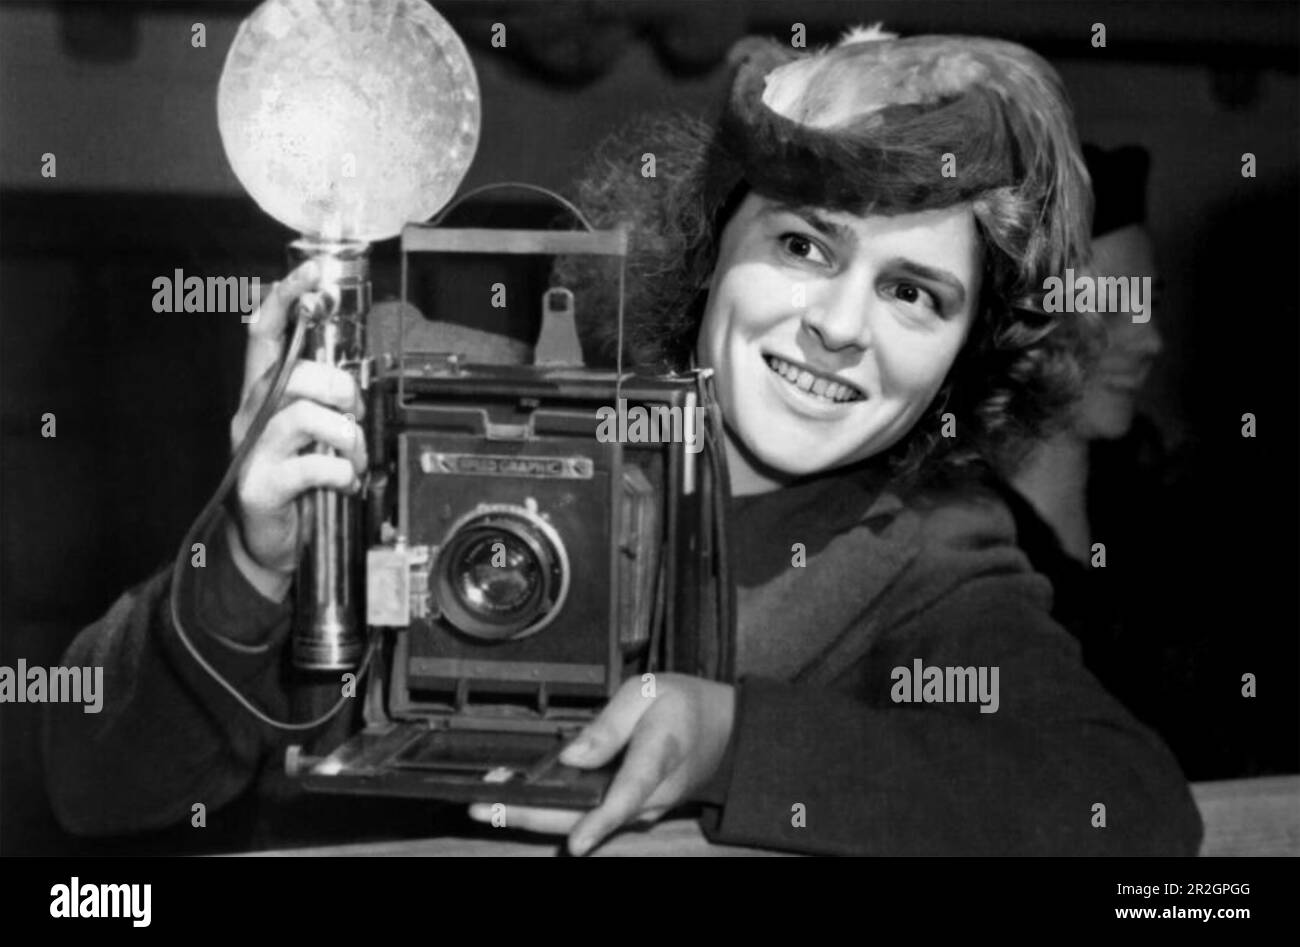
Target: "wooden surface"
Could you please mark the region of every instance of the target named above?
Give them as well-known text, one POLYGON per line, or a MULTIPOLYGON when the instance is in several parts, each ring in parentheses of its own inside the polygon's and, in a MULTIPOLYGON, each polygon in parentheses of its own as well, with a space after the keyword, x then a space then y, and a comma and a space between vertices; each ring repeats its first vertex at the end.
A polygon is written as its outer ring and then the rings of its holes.
POLYGON ((1244 856, 1300 856, 1300 776, 1290 775, 1192 784, 1192 791, 1206 828, 1201 855, 1244 856))
MULTIPOLYGON (((1205 838, 1201 854, 1229 856, 1253 855, 1300 855, 1300 776, 1282 776, 1192 784, 1192 791, 1205 823, 1205 838)), ((507 840, 488 838, 435 838, 252 853, 269 856, 529 856, 553 856, 559 852, 559 840, 513 836, 507 840)), ((768 856, 780 853, 708 844, 693 820, 674 820, 661 823, 648 830, 624 832, 597 851, 598 856, 768 856)))

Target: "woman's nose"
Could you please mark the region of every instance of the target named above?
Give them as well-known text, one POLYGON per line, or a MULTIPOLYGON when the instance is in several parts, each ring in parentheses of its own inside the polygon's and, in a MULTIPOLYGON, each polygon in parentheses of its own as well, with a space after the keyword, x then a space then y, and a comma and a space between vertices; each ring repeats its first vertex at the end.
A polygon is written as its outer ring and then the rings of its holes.
POLYGON ((808 289, 801 318, 803 327, 827 350, 836 351, 851 347, 865 349, 871 345, 871 331, 870 294, 850 279, 829 280, 813 289, 808 289))

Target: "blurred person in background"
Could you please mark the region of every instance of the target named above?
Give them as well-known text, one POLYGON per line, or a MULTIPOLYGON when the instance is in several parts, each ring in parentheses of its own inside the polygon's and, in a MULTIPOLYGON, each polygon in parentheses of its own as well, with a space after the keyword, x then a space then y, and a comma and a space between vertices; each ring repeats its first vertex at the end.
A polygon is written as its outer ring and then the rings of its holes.
POLYGON ((1037 571, 1048 577, 1054 587, 1053 617, 1080 640, 1086 665, 1114 695, 1167 740, 1191 779, 1237 773, 1225 756, 1233 742, 1225 715, 1203 706, 1207 669, 1213 666, 1212 636, 1187 593, 1197 545, 1195 519, 1178 499, 1186 493, 1185 467, 1168 452, 1157 424, 1139 411, 1138 402, 1149 373, 1164 347, 1161 331, 1163 286, 1152 238, 1146 226, 1146 192, 1151 156, 1134 144, 1108 151, 1085 143, 1083 151, 1094 188, 1093 254, 1088 276, 1151 279, 1146 321, 1135 321, 1132 310, 1098 313, 1105 340, 1068 425, 1039 443, 1009 479, 1006 500, 1016 518, 1018 541, 1037 571))

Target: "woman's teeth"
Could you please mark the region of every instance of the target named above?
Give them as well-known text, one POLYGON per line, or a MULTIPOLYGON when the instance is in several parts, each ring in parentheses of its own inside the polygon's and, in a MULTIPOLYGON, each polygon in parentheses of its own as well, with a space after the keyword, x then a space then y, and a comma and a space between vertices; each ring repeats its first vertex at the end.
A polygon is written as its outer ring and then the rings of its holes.
POLYGON ((784 379, 805 393, 836 403, 863 400, 863 396, 857 390, 838 382, 814 375, 808 371, 797 367, 774 356, 768 355, 765 359, 769 367, 784 379))

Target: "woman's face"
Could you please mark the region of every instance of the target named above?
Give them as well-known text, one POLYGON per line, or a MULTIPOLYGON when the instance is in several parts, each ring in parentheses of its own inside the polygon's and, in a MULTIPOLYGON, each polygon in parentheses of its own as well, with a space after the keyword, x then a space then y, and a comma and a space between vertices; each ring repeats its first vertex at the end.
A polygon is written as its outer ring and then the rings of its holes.
POLYGON ((786 479, 845 465, 881 452, 903 438, 931 404, 968 334, 980 294, 981 246, 969 205, 888 217, 789 207, 750 192, 725 227, 697 345, 697 363, 715 369, 718 395, 731 437, 744 451, 733 459, 733 491, 739 494, 771 489, 786 479))
POLYGON ((1148 322, 1135 324, 1127 312, 1104 313, 1107 341, 1105 350, 1088 381, 1076 416, 1075 430, 1084 440, 1120 438, 1128 432, 1132 424, 1138 394, 1154 361, 1164 346, 1156 326, 1162 284, 1156 271, 1151 239, 1147 231, 1139 225, 1131 225, 1094 239, 1091 272, 1094 276, 1151 277, 1154 297, 1148 322))

